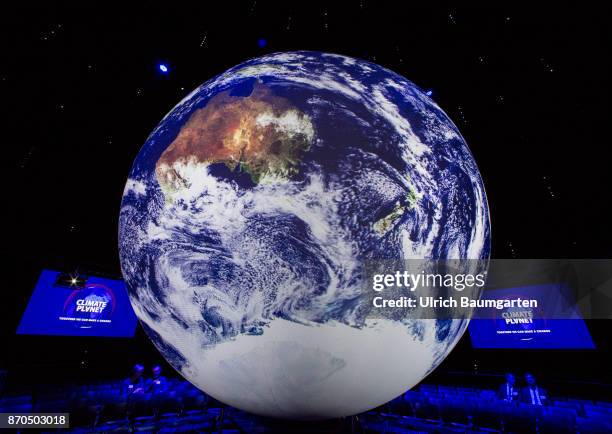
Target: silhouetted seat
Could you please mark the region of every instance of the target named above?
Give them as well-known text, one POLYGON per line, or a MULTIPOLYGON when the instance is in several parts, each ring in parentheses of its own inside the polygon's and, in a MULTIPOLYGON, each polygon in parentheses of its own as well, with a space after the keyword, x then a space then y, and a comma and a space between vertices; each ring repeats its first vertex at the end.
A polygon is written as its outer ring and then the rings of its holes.
POLYGON ((556 408, 569 409, 574 410, 577 414, 581 414, 583 411, 582 407, 579 403, 566 401, 554 401, 552 406, 556 408))
POLYGON ((574 410, 556 409, 546 409, 541 415, 538 421, 538 433, 563 434, 575 433, 576 417, 574 410))
POLYGON ((183 406, 182 403, 182 399, 174 393, 170 393, 158 395, 152 398, 152 402, 154 403, 155 413, 160 416, 178 416, 182 411, 183 406))
POLYGON ((480 399, 485 400, 491 400, 496 399, 496 394, 494 391, 490 390, 483 390, 479 392, 480 399))
POLYGON ((503 404, 501 407, 501 417, 503 424, 504 431, 523 433, 533 433, 537 432, 537 422, 540 417, 542 407, 527 405, 521 405, 518 407, 512 404, 503 404))
POLYGON ((9 413, 30 413, 32 410, 32 401, 31 396, 19 396, 17 397, 6 397, 0 401, 0 412, 9 413))
POLYGON ((139 421, 149 418, 152 418, 154 415, 154 410, 150 404, 150 397, 146 395, 132 396, 127 402, 127 410, 128 418, 132 420, 139 421))
POLYGON ((612 422, 609 418, 593 417, 586 418, 578 417, 576 420, 576 429, 579 433, 584 434, 598 434, 608 432, 612 432, 612 422))
POLYGON ((419 387, 420 392, 436 393, 438 392, 438 388, 436 385, 422 384, 419 387))
POLYGON ((68 400, 63 399, 59 400, 47 400, 37 403, 34 410, 37 412, 60 413, 68 412, 70 408, 70 404, 68 400))
POLYGON ((119 400, 105 404, 102 411, 100 420, 104 423, 110 424, 123 423, 127 422, 127 402, 120 400, 119 400))
POLYGON ((75 395, 70 404, 70 427, 81 426, 85 426, 92 427, 98 423, 100 414, 103 406, 94 403, 89 400, 87 395, 75 395))
MULTIPOLYGON (((207 404, 207 397, 203 393, 199 392, 190 392, 181 396, 183 406, 184 410, 189 411, 200 411, 206 408, 207 404)), ((211 400, 211 405, 213 405, 214 400, 211 400)))
POLYGON ((416 417, 426 420, 440 422, 440 413, 439 406, 437 401, 423 400, 424 401, 414 402, 414 412, 416 417))
POLYGON ((590 417, 593 416, 607 416, 612 418, 612 408, 604 407, 596 405, 584 405, 584 411, 585 415, 590 417))
POLYGON ((473 409, 472 420, 473 424, 479 427, 497 430, 500 430, 502 426, 501 410, 498 404, 494 402, 481 401, 476 404, 473 409))
POLYGON ((440 415, 443 422, 450 424, 459 425, 464 427, 468 427, 472 425, 472 419, 471 402, 463 400, 449 399, 440 403, 440 415))
POLYGON ((395 415, 412 416, 414 415, 411 403, 402 396, 401 397, 389 402, 385 407, 384 411, 395 415))

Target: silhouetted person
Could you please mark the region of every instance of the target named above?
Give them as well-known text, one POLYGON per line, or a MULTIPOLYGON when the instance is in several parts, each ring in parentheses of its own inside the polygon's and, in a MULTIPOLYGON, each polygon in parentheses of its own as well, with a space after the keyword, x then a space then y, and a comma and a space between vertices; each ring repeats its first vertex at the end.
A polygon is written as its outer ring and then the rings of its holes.
POLYGON ((152 375, 151 379, 147 383, 147 391, 154 393, 161 393, 166 391, 168 386, 166 377, 162 376, 162 369, 159 365, 155 365, 152 369, 152 375))
POLYGON ((139 395, 144 394, 145 390, 145 383, 143 378, 144 368, 141 364, 136 364, 132 369, 129 377, 123 381, 123 394, 128 397, 132 395, 139 395))
POLYGON ((547 393, 545 389, 541 388, 537 385, 535 377, 530 373, 526 373, 525 376, 526 387, 522 389, 521 396, 521 401, 525 403, 536 405, 545 405, 547 400, 547 393))
POLYGON ((498 390, 497 394, 498 398, 505 401, 510 402, 517 401, 519 393, 517 388, 515 384, 516 380, 514 374, 510 373, 506 373, 505 378, 505 383, 501 384, 498 390))

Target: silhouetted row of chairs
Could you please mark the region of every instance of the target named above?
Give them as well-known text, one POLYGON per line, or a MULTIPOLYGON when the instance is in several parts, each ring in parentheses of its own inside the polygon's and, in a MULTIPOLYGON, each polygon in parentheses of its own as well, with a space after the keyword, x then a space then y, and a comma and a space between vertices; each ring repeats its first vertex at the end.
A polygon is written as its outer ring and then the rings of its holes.
MULTIPOLYGON (((408 392, 375 411, 360 416, 364 432, 386 431, 391 432, 482 432, 593 433, 612 432, 612 403, 570 399, 553 399, 546 407, 498 400, 494 391, 473 388, 427 385, 421 385, 418 389, 408 392)), ((129 398, 123 395, 120 383, 104 383, 40 392, 33 398, 29 396, 10 397, 0 401, 0 412, 70 412, 71 427, 83 427, 80 432, 138 431, 174 432, 217 430, 229 421, 224 416, 225 406, 211 399, 186 381, 170 380, 164 393, 134 395, 129 398)), ((242 424, 255 423, 250 415, 243 414, 242 424)))
POLYGON ((598 433, 612 431, 612 404, 577 400, 568 401, 554 400, 547 406, 537 406, 519 403, 510 403, 496 399, 494 391, 470 389, 457 389, 425 385, 414 391, 410 391, 382 408, 387 413, 421 420, 436 425, 444 424, 465 429, 486 429, 501 432, 573 433, 578 432, 598 433))

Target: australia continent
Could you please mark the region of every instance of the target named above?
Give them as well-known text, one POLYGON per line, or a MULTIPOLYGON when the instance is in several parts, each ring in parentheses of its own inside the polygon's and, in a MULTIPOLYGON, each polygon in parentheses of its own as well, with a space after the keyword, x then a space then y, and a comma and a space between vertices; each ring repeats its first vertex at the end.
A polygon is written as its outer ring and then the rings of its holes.
POLYGON ((181 129, 176 137, 161 155, 156 164, 156 178, 167 200, 171 200, 173 193, 189 185, 189 179, 181 175, 181 165, 223 163, 232 171, 239 170, 249 174, 253 182, 257 183, 267 181, 276 182, 286 179, 292 174, 297 172, 301 154, 309 149, 315 135, 315 131, 310 117, 292 105, 287 99, 274 95, 270 89, 261 83, 256 83, 250 96, 232 96, 229 91, 219 93, 209 100, 205 107, 195 111, 181 129))

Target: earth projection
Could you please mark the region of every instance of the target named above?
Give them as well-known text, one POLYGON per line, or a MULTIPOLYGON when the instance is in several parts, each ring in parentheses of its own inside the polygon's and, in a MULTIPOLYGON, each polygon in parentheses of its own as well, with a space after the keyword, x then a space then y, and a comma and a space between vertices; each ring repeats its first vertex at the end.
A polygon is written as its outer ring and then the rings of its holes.
POLYGON ((200 86, 172 109, 153 131, 136 158, 125 187, 120 214, 119 241, 121 265, 134 309, 151 340, 171 365, 208 395, 240 409, 272 417, 315 420, 356 414, 385 403, 417 384, 447 356, 464 332, 469 318, 438 319, 370 318, 367 309, 358 309, 365 262, 372 259, 449 258, 487 259, 490 248, 489 214, 481 176, 467 145, 451 120, 420 88, 403 77, 376 64, 339 55, 314 52, 288 52, 255 58, 232 68, 200 86))

